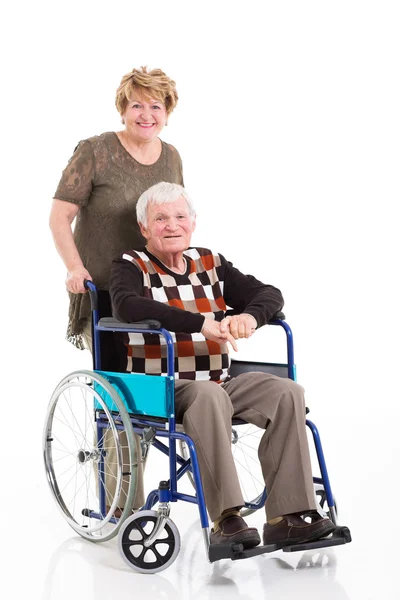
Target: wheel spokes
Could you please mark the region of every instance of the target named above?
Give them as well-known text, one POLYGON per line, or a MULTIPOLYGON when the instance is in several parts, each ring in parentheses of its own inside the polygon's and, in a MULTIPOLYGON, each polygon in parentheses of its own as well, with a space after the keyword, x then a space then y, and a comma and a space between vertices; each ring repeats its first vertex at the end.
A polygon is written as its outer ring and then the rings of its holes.
POLYGON ((92 376, 76 373, 74 377, 64 379, 54 393, 49 407, 44 436, 44 452, 49 484, 59 505, 70 525, 84 537, 108 539, 117 533, 121 523, 112 518, 114 511, 120 507, 126 517, 132 502, 137 481, 135 477, 137 467, 136 446, 129 417, 122 403, 109 383, 97 374, 92 376), (108 407, 108 397, 113 410, 112 414, 108 407), (101 494, 105 500, 100 499, 101 494))

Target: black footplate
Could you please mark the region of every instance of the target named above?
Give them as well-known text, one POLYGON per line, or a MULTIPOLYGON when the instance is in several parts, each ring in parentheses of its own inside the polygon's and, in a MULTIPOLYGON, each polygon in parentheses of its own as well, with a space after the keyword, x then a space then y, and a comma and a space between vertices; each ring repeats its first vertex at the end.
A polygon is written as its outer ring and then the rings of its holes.
POLYGON ((259 546, 249 549, 244 549, 243 544, 210 544, 209 551, 209 558, 210 562, 214 562, 223 559, 239 560, 266 553, 270 553, 279 550, 286 552, 302 551, 327 547, 345 544, 352 541, 350 530, 344 526, 338 526, 335 530, 329 537, 312 542, 303 543, 299 543, 289 546, 285 546, 274 544, 259 546))
POLYGON ((300 543, 290 546, 280 548, 285 552, 291 552, 315 549, 334 546, 341 545, 352 542, 351 534, 349 528, 345 526, 338 526, 330 536, 313 542, 304 543, 300 543))
POLYGON ((238 544, 232 543, 230 544, 210 544, 209 551, 209 559, 211 563, 223 559, 239 560, 266 553, 273 552, 280 548, 274 544, 263 546, 259 546, 249 549, 244 549, 243 544, 238 544))

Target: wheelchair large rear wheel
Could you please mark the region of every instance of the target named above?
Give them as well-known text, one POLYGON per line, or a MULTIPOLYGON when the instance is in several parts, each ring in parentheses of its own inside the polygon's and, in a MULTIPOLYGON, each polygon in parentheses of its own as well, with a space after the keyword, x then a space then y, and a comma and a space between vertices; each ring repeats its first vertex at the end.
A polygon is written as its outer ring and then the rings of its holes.
POLYGON ((49 485, 56 503, 69 524, 80 535, 94 542, 106 541, 115 536, 126 518, 130 514, 137 486, 137 463, 139 452, 128 413, 118 394, 106 379, 91 371, 77 371, 64 378, 56 388, 50 400, 44 429, 43 446, 45 467, 49 485))

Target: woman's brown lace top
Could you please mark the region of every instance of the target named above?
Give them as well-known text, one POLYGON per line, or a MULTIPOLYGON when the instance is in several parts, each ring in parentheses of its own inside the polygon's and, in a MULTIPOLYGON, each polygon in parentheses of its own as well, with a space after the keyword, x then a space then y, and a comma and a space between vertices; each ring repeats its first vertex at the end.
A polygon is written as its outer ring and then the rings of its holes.
MULTIPOLYGON (((158 160, 152 165, 144 165, 136 161, 125 149, 114 132, 109 132, 80 142, 63 173, 55 194, 54 198, 75 203, 80 206, 74 230, 74 239, 84 266, 88 270, 99 289, 107 290, 112 260, 120 255, 122 251, 131 248, 141 248, 145 243, 136 220, 136 204, 140 195, 151 186, 161 181, 183 184, 182 165, 179 154, 175 148, 169 144, 162 142, 162 151, 158 160)), ((84 322, 90 315, 90 303, 88 294, 70 294, 69 324, 67 338, 81 348, 81 335, 84 322)))

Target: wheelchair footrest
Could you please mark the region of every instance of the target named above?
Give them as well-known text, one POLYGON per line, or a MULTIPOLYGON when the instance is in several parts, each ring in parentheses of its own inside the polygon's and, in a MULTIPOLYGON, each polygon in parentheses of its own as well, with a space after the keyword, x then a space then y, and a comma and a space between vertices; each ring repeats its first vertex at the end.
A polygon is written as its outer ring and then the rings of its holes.
POLYGON ((338 526, 335 530, 329 537, 317 540, 317 541, 300 544, 296 544, 291 546, 286 546, 281 548, 283 552, 291 552, 308 550, 334 546, 338 545, 342 545, 348 543, 352 541, 351 534, 349 528, 345 526, 338 526))
POLYGON ((345 526, 338 526, 333 533, 329 537, 312 542, 303 543, 299 543, 289 546, 283 546, 276 544, 272 544, 263 546, 259 546, 249 549, 244 549, 243 544, 210 544, 209 549, 209 559, 211 563, 223 559, 238 560, 276 551, 281 550, 285 552, 303 551, 346 544, 352 541, 349 528, 345 526))
POLYGON ((277 551, 278 546, 274 544, 263 546, 259 546, 249 549, 244 549, 243 544, 238 544, 233 543, 229 544, 211 544, 209 548, 209 558, 210 562, 214 562, 223 559, 239 560, 262 554, 277 551))

